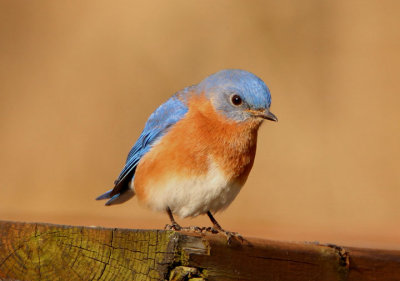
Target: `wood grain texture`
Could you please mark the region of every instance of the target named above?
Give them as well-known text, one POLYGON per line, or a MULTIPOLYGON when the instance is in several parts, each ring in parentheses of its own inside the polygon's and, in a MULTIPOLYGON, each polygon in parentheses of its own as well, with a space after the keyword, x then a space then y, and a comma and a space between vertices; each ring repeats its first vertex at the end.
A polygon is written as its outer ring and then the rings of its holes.
POLYGON ((169 265, 173 263, 174 257, 174 247, 171 243, 174 232, 156 231, 127 230, 81 227, 62 226, 58 225, 0 222, 0 278, 6 280, 164 280, 164 273, 169 265))
POLYGON ((157 280, 172 280, 176 281, 187 280, 251 280, 332 281, 340 280, 363 281, 377 280, 388 281, 400 280, 400 251, 351 248, 313 243, 305 243, 281 242, 257 239, 247 239, 243 243, 235 239, 230 245, 223 235, 151 230, 108 229, 99 227, 84 227, 31 223, 5 222, 0 221, 0 280, 157 280))

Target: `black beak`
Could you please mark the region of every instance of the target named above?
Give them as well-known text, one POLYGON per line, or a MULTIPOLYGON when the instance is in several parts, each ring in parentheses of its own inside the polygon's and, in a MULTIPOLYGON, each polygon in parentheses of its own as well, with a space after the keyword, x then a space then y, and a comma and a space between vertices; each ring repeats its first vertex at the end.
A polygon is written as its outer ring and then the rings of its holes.
POLYGON ((266 112, 259 117, 261 117, 268 120, 276 122, 278 121, 278 119, 272 112, 268 111, 266 112))

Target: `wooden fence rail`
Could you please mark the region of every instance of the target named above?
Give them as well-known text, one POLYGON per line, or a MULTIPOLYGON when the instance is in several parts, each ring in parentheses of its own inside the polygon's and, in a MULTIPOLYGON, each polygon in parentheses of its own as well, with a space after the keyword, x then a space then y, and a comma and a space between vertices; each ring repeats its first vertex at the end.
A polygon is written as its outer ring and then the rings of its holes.
POLYGON ((193 280, 233 280, 326 281, 351 280, 358 281, 377 280, 381 281, 400 280, 400 251, 345 248, 332 245, 322 245, 315 243, 291 243, 247 238, 243 243, 235 240, 228 246, 225 236, 213 234, 200 234, 158 230, 111 229, 98 227, 83 227, 56 225, 37 223, 25 223, 0 221, 0 280, 41 280, 46 281, 63 280, 193 280))

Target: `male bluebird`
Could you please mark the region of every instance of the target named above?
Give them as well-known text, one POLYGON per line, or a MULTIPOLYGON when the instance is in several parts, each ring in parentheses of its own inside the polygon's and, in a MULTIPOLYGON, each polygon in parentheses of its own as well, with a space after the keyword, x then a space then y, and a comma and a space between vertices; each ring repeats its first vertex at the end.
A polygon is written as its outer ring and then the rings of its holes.
POLYGON ((152 113, 148 120, 142 133, 130 151, 125 166, 116 181, 113 189, 98 197, 97 200, 109 199, 105 205, 121 204, 136 195, 140 201, 155 211, 167 211, 174 230, 182 229, 174 219, 173 214, 183 217, 193 217, 207 213, 217 231, 226 233, 211 214, 224 209, 235 199, 244 184, 253 165, 256 149, 258 127, 259 128, 264 119, 277 121, 277 117, 269 111, 271 100, 269 89, 261 79, 249 72, 241 70, 223 70, 208 77, 198 84, 179 91, 152 113))

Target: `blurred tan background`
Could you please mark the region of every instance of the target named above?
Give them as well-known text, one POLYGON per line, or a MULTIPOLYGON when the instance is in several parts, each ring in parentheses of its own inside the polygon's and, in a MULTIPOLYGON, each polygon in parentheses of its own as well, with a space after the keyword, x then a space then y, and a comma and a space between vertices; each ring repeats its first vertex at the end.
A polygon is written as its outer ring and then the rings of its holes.
MULTIPOLYGON (((231 206, 216 217, 223 227, 246 235, 273 239, 329 242, 347 245, 400 249, 400 89, 399 85, 400 55, 399 1, 291 1, 210 1, 0 1, 0 219, 133 228, 161 228, 169 221, 166 215, 152 212, 140 206, 135 199, 121 206, 105 207, 93 198, 109 189, 122 168, 127 154, 153 110, 175 92, 186 86, 197 83, 208 75, 224 68, 242 68, 257 74, 269 85, 272 93, 272 110, 281 120, 276 124, 267 123, 261 128, 255 165, 245 187, 231 206)), ((178 221, 184 225, 211 225, 206 217, 178 221)))

